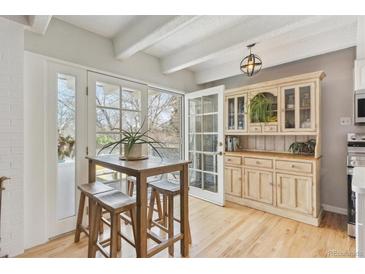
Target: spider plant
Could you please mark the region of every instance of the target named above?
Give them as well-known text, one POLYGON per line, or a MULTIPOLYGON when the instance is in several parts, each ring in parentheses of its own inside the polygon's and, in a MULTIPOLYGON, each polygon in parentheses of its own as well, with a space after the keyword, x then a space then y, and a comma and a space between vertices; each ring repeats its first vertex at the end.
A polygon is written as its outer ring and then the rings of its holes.
POLYGON ((314 154, 315 150, 316 142, 314 139, 311 139, 306 142, 295 142, 290 145, 289 150, 291 152, 295 154, 314 154))
POLYGON ((262 122, 269 122, 272 116, 272 101, 263 94, 259 93, 250 101, 249 112, 251 119, 251 121, 255 123, 262 122))
POLYGON ((149 130, 143 131, 143 127, 145 122, 144 120, 142 124, 138 129, 134 129, 130 126, 128 130, 121 129, 121 132, 123 137, 119 140, 104 145, 98 153, 98 155, 107 148, 111 148, 110 153, 116 148, 120 145, 124 145, 124 153, 127 158, 132 149, 136 145, 140 145, 144 144, 148 145, 155 151, 158 156, 162 159, 162 154, 158 151, 157 147, 163 147, 163 144, 152 137, 148 136, 149 130))

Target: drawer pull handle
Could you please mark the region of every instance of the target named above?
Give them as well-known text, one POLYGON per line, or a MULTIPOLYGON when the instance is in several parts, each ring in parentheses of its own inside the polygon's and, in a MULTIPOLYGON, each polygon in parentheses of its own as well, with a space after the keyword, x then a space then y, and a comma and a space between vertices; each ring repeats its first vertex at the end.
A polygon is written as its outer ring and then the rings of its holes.
POLYGON ((293 168, 297 167, 293 164, 290 166, 293 168))
POLYGON ((230 162, 231 160, 232 159, 228 159, 226 160, 230 162))
POLYGON ((256 161, 256 164, 260 164, 260 161, 256 161))

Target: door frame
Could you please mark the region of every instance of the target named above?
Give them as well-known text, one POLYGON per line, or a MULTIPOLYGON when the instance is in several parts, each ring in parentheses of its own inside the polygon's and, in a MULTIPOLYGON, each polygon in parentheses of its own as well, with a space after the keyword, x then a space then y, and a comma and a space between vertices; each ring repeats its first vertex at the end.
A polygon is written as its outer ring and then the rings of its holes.
MULTIPOLYGON (((184 115, 185 121, 184 132, 185 136, 184 140, 185 146, 185 159, 188 160, 189 158, 189 121, 188 117, 189 109, 189 99, 217 94, 218 96, 218 131, 217 129, 218 134, 217 165, 217 172, 218 182, 217 186, 218 190, 217 193, 207 191, 193 187, 190 187, 189 194, 194 197, 222 206, 224 206, 225 202, 224 195, 224 163, 223 159, 224 147, 224 94, 225 86, 223 85, 218 86, 185 94, 185 102, 184 115), (218 151, 220 146, 222 151, 218 151), (218 144, 222 143, 221 146, 218 144), (222 152, 222 154, 218 153, 222 152)), ((190 181, 190 175, 189 177, 189 183, 190 181)))
POLYGON ((45 132, 48 138, 46 138, 46 171, 47 215, 47 237, 50 238, 66 233, 75 229, 78 206, 79 194, 78 196, 77 186, 87 182, 87 160, 85 159, 86 153, 87 132, 86 113, 87 108, 86 87, 86 70, 81 68, 71 66, 51 61, 47 61, 46 79, 47 86, 45 110, 47 114, 45 122, 45 132), (57 139, 58 135, 57 131, 58 123, 57 117, 58 113, 57 102, 58 91, 57 86, 57 74, 60 73, 75 76, 76 80, 76 113, 75 134, 76 138, 75 155, 75 215, 61 220, 57 220, 57 189, 58 167, 57 144, 57 139))

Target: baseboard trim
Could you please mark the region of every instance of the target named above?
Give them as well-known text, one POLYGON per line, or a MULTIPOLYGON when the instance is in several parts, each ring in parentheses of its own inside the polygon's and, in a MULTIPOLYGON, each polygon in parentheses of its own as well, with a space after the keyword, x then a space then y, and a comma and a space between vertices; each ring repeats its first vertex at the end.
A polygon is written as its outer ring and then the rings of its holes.
POLYGON ((330 212, 331 212, 343 215, 347 215, 347 209, 345 208, 338 207, 326 204, 322 204, 323 211, 324 210, 330 212))

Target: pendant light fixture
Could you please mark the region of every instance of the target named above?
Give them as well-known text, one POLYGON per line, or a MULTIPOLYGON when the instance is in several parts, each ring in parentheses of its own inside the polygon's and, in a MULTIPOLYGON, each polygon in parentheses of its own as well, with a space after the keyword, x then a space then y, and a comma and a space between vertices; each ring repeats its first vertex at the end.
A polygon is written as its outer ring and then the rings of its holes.
POLYGON ((255 43, 251 44, 246 47, 249 49, 249 55, 244 58, 241 62, 240 65, 240 69, 243 73, 245 75, 249 77, 250 77, 256 74, 261 70, 262 66, 262 62, 261 58, 257 55, 252 53, 252 47, 256 46, 255 45, 255 43))

